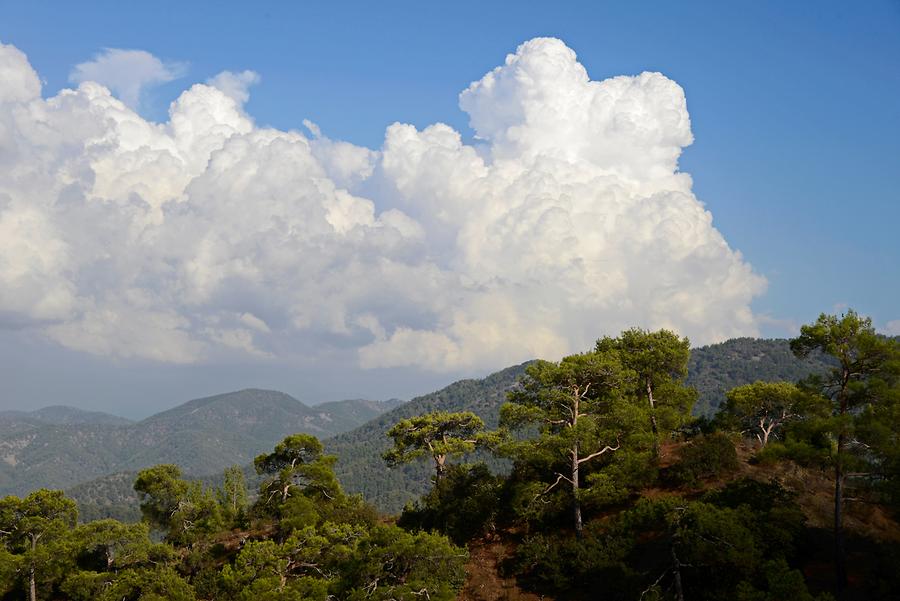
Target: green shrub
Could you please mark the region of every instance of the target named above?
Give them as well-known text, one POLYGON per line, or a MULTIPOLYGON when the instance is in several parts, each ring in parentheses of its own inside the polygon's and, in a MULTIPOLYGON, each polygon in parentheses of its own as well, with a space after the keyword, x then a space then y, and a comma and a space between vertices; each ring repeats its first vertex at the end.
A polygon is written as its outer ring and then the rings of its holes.
POLYGON ((437 531, 447 535, 454 543, 461 545, 493 529, 500 502, 503 479, 490 473, 486 465, 482 463, 473 465, 456 465, 449 467, 444 478, 435 485, 432 490, 418 502, 405 508, 397 524, 407 530, 437 531))
POLYGON ((680 460, 669 471, 669 476, 673 483, 681 485, 696 486, 700 480, 719 477, 734 471, 738 468, 738 459, 734 444, 728 436, 720 432, 716 432, 711 434, 698 436, 682 449, 680 460))

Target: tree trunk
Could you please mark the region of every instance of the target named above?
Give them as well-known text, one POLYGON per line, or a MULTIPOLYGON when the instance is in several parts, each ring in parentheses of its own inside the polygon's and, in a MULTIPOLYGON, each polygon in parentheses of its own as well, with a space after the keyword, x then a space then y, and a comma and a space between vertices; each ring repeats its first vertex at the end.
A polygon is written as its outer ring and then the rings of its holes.
MULTIPOLYGON (((842 430, 838 435, 835 462, 834 525, 834 543, 836 584, 839 595, 846 588, 847 580, 842 508, 843 498, 843 454, 846 441, 845 435, 842 430)), ((844 367, 842 375, 842 383, 839 395, 839 414, 842 418, 847 412, 848 408, 847 389, 849 382, 849 370, 844 367)))
POLYGON ((767 427, 765 424, 765 418, 760 420, 760 428, 762 432, 762 436, 760 439, 761 447, 765 447, 767 444, 771 433, 774 428, 774 422, 770 423, 767 427))
POLYGON ((651 379, 648 377, 646 380, 646 388, 650 411, 650 418, 651 428, 654 436, 653 447, 654 456, 659 454, 658 426, 655 411, 655 404, 651 379))
POLYGON ((446 471, 446 455, 435 455, 436 482, 440 481, 444 478, 446 471))
POLYGON ((579 538, 582 536, 583 526, 580 503, 578 499, 579 483, 579 477, 578 446, 576 442, 572 450, 572 478, 571 478, 573 493, 573 506, 574 520, 576 536, 579 538))
POLYGON ((36 590, 36 585, 34 557, 36 549, 37 539, 32 533, 31 540, 31 546, 32 554, 29 572, 29 587, 30 601, 37 601, 36 590))
POLYGON ((840 434, 838 438, 837 453, 835 468, 834 511, 834 546, 837 587, 839 593, 845 589, 847 584, 847 574, 846 569, 842 506, 843 496, 843 481, 842 450, 844 443, 844 435, 840 434))
POLYGON ((677 601, 684 601, 681 574, 680 570, 681 566, 680 562, 675 551, 674 542, 673 542, 670 548, 671 557, 673 562, 673 567, 674 581, 677 601))

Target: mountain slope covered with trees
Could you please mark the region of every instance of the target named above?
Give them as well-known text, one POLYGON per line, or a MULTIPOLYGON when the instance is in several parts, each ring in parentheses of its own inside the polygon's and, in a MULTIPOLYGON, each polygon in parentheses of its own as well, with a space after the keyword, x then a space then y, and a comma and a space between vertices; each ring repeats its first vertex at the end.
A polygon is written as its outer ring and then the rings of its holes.
POLYGON ((820 353, 814 353, 807 357, 801 358, 792 354, 788 339, 771 339, 737 338, 720 343, 692 349, 688 369, 687 383, 698 390, 699 396, 693 414, 711 417, 725 400, 726 391, 738 386, 756 381, 782 381, 795 382, 814 374, 824 373, 834 362, 820 353))
POLYGON ((349 493, 358 493, 384 511, 396 512, 407 502, 423 494, 428 487, 430 468, 419 464, 408 464, 387 470, 381 456, 389 447, 388 430, 399 420, 434 411, 470 411, 481 417, 489 427, 496 427, 499 418, 498 409, 506 397, 506 393, 520 380, 527 363, 505 369, 479 380, 469 379, 456 382, 438 391, 418 397, 349 432, 328 439, 324 442, 327 452, 336 456, 335 474, 349 493))
POLYGON ((138 422, 70 408, 49 408, 31 412, 7 412, 0 415, 0 494, 24 494, 38 487, 67 488, 116 472, 133 471, 159 463, 176 463, 187 473, 194 475, 212 474, 233 463, 249 464, 254 456, 288 434, 300 432, 327 437, 359 425, 396 405, 396 401, 386 403, 358 400, 339 401, 312 408, 281 392, 250 389, 191 401, 138 422))

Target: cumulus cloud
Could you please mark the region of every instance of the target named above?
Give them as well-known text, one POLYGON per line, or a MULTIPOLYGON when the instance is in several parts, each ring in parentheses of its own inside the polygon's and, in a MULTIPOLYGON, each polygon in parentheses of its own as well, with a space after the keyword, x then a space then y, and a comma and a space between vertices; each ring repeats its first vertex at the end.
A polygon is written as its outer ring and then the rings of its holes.
POLYGON ((206 81, 207 84, 218 89, 237 102, 241 104, 246 103, 249 99, 249 88, 259 83, 261 79, 259 74, 251 70, 246 70, 241 72, 223 71, 206 81))
POLYGON ((186 70, 186 64, 178 62, 169 62, 165 63, 150 53, 142 50, 107 48, 94 56, 93 60, 81 63, 75 66, 69 76, 69 81, 76 84, 90 81, 98 83, 110 89, 130 108, 135 109, 139 107, 141 93, 145 88, 169 82, 182 76, 186 70))
MULTIPOLYGON (((0 327, 31 328, 67 347, 91 353, 185 363, 238 356, 328 361, 351 352, 365 368, 412 366, 441 371, 497 367, 538 356, 551 358, 588 348, 596 337, 634 325, 675 328, 699 344, 758 332, 750 304, 766 283, 714 228, 711 215, 693 194, 691 178, 676 167, 681 150, 693 140, 684 94, 678 84, 655 72, 593 82, 570 49, 557 39, 530 40, 459 96, 478 138, 474 145, 464 143, 460 133, 441 123, 422 129, 399 123, 388 127, 382 148, 375 150, 328 138, 310 121, 306 133, 258 127, 242 108, 257 74, 226 72, 188 89, 172 104, 167 123, 150 123, 136 114, 120 88, 79 74, 79 87, 42 100, 38 78, 19 49, 0 45, 0 76, 15 84, 0 95, 0 327)), ((148 79, 132 87, 134 100, 148 79)))
POLYGON ((900 319, 888 321, 882 331, 887 335, 892 336, 900 336, 900 319))

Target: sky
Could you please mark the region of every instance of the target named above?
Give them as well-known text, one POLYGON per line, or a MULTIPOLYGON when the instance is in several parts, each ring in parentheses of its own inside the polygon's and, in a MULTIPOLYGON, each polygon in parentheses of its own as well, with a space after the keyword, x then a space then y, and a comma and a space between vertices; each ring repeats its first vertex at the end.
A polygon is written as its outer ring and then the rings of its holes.
POLYGON ((700 345, 738 336, 790 337, 819 314, 855 308, 886 333, 900 334, 900 241, 900 3, 667 2, 365 3, 65 3, 4 1, 0 3, 0 373, 0 409, 66 404, 138 418, 196 397, 249 387, 279 389, 309 403, 345 398, 406 398, 535 357, 556 359, 631 326, 675 329, 700 345))

